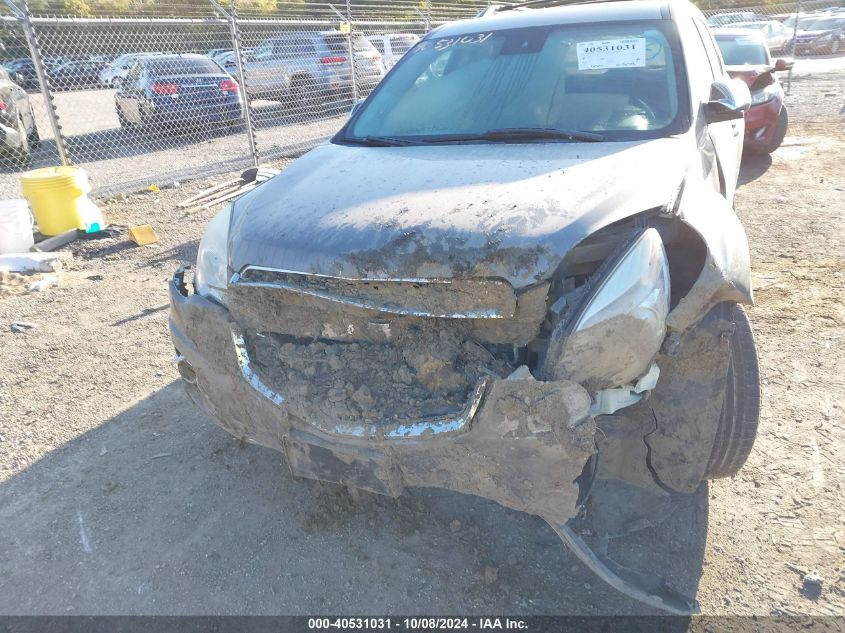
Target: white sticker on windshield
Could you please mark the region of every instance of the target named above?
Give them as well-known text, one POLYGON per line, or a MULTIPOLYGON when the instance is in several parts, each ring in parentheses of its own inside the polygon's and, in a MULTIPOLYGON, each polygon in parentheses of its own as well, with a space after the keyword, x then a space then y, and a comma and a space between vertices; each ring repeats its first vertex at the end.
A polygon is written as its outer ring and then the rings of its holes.
POLYGON ((594 70, 616 68, 643 67, 646 65, 646 38, 630 38, 628 39, 621 39, 581 42, 577 43, 578 70, 594 70))

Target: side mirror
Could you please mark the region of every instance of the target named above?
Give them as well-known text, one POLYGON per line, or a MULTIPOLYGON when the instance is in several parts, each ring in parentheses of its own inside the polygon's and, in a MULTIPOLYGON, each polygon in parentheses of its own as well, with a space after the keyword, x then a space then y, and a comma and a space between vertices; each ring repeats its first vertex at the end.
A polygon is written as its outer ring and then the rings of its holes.
POLYGON ((779 72, 783 71, 787 71, 792 69, 794 65, 794 58, 779 58, 775 61, 774 70, 779 72))
POLYGON ((751 106, 751 97, 749 88, 744 81, 736 79, 727 80, 716 80, 711 86, 710 101, 705 104, 705 120, 709 123, 713 123, 743 118, 744 114, 751 106))
POLYGON ((353 106, 350 111, 349 115, 350 119, 358 110, 363 104, 365 102, 365 98, 361 98, 354 103, 353 106))

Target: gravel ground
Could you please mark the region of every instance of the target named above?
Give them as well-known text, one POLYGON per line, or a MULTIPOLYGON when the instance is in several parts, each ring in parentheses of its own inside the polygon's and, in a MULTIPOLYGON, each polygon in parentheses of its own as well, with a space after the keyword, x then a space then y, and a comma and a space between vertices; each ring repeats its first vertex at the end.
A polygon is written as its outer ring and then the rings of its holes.
MULTIPOLYGON (((7 279, 0 292, 0 464, 0 613, 96 614, 389 613, 632 614, 650 611, 607 587, 573 558, 543 521, 479 499, 442 491, 413 489, 397 501, 365 494, 354 500, 344 488, 291 478, 279 453, 238 442, 213 426, 189 403, 178 382, 168 335, 166 281, 180 262, 193 260, 201 231, 212 214, 185 214, 174 206, 211 180, 103 203, 108 219, 116 225, 154 224, 161 241, 141 249, 121 237, 74 243, 75 261, 56 287, 37 294, 7 279), (33 321, 39 327, 14 335, 10 322, 33 321)), ((757 304, 749 311, 760 349, 764 394, 760 436, 746 468, 734 479, 711 482, 689 497, 668 522, 612 543, 611 553, 638 566, 663 571, 680 590, 696 594, 706 614, 782 614, 845 615, 845 519, 842 514, 845 426, 841 395, 845 389, 844 222, 843 210, 845 134, 839 109, 845 100, 845 72, 798 77, 788 100, 793 123, 784 147, 773 156, 746 160, 736 204, 751 239, 757 304), (801 579, 813 570, 823 577, 819 596, 801 579)))

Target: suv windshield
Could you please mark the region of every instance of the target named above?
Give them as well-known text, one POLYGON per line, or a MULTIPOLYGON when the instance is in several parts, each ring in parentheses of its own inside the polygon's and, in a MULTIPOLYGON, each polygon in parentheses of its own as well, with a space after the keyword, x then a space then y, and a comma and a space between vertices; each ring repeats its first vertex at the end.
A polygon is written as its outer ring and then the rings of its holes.
POLYGON ((745 36, 729 36, 720 34, 715 37, 722 55, 725 65, 730 66, 755 65, 768 65, 770 62, 765 44, 753 38, 745 36))
POLYGON ((362 142, 372 138, 418 142, 506 141, 505 131, 516 131, 519 140, 531 140, 529 131, 536 130, 538 138, 558 134, 559 140, 627 140, 656 137, 679 132, 685 117, 685 82, 674 32, 663 22, 638 21, 546 26, 481 32, 458 36, 425 39, 410 51, 355 114, 337 141, 362 142), (588 133, 566 138, 560 131, 588 133))

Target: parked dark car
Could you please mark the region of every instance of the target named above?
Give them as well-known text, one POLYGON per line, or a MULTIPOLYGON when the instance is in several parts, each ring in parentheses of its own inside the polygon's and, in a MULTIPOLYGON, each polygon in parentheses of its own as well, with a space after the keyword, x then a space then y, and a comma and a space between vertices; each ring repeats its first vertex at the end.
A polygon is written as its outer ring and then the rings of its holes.
POLYGON ((18 83, 26 90, 35 90, 39 88, 39 83, 34 64, 32 60, 27 58, 13 60, 4 65, 14 81, 16 75, 20 76, 18 83))
POLYGON ((99 75, 106 63, 84 60, 75 60, 67 62, 48 71, 51 83, 54 88, 61 90, 75 90, 99 87, 99 75))
POLYGON ((751 91, 752 105, 745 115, 745 130, 744 149, 750 153, 773 153, 781 144, 788 128, 788 114, 784 102, 784 92, 774 72, 787 70, 792 67, 792 59, 772 60, 763 33, 757 30, 742 30, 734 28, 715 29, 713 33, 722 55, 729 75, 746 83, 751 91))
POLYGON ((796 54, 804 55, 811 54, 836 54, 845 49, 845 16, 839 15, 827 15, 809 21, 801 20, 796 36, 795 48, 796 54))
POLYGON ((0 167, 21 167, 26 165, 30 162, 32 149, 38 144, 39 137, 31 104, 27 92, 19 85, 12 80, 7 70, 0 66, 0 167))
POLYGON ((223 127, 236 128, 243 123, 243 103, 238 82, 215 62, 204 55, 162 55, 141 58, 130 70, 125 80, 121 81, 115 95, 117 115, 122 126, 137 127, 150 131, 159 131, 168 127, 223 127))

